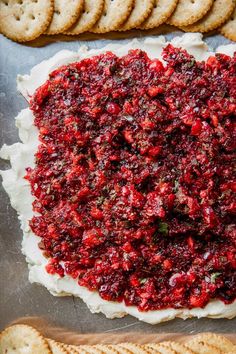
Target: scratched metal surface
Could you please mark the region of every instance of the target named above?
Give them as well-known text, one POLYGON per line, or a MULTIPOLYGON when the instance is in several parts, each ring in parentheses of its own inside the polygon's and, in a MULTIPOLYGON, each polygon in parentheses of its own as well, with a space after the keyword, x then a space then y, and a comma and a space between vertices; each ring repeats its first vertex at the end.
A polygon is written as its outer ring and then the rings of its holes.
MULTIPOLYGON (((20 230, 16 214, 9 204, 9 200, 0 183, 0 329, 20 317, 27 317, 31 316, 47 319, 48 323, 82 333, 113 331, 119 332, 126 331, 138 331, 146 333, 177 332, 196 333, 200 331, 213 331, 227 333, 236 332, 236 320, 215 320, 207 319, 176 320, 153 326, 142 323, 129 316, 122 319, 108 320, 101 314, 91 314, 84 303, 79 298, 65 297, 61 298, 53 297, 44 287, 28 283, 28 272, 25 260, 20 251, 22 234, 20 230)), ((3 143, 11 144, 19 140, 14 123, 14 118, 21 109, 27 106, 23 98, 17 93, 15 80, 17 73, 28 73, 31 68, 42 60, 51 56, 61 49, 75 50, 81 45, 85 43, 90 47, 96 48, 104 46, 110 40, 118 40, 112 35, 100 41, 90 36, 69 40, 65 37, 44 38, 27 45, 17 44, 1 36, 0 41, 0 147, 3 143)), ((218 35, 212 35, 204 39, 213 48, 230 42, 218 35)), ((132 32, 128 37, 143 36, 141 32, 132 32)), ((0 169, 7 168, 7 162, 0 161, 0 169)), ((165 30, 168 39, 172 37, 177 33, 167 33, 170 30, 165 30)), ((158 35, 154 31, 149 35, 158 35)))

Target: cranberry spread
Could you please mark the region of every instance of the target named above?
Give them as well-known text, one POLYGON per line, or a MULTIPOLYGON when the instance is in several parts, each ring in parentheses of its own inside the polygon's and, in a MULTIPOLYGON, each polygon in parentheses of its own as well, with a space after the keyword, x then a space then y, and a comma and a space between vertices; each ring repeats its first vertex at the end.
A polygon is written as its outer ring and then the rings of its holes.
POLYGON ((39 133, 40 144, 35 155, 35 168, 27 168, 26 178, 30 183, 34 199, 33 208, 36 214, 30 222, 31 230, 42 239, 38 245, 48 259, 47 272, 51 274, 68 275, 77 280, 79 284, 99 293, 103 299, 114 301, 124 301, 126 305, 135 305, 142 311, 170 308, 188 308, 203 307, 212 299, 220 299, 226 304, 234 301, 236 296, 236 227, 235 223, 236 201, 235 163, 236 131, 235 117, 236 111, 236 54, 232 58, 220 53, 204 62, 198 62, 185 51, 169 45, 163 51, 164 64, 157 59, 152 60, 142 50, 133 50, 123 57, 118 57, 110 52, 59 68, 50 74, 49 80, 37 90, 31 100, 31 107, 39 133))

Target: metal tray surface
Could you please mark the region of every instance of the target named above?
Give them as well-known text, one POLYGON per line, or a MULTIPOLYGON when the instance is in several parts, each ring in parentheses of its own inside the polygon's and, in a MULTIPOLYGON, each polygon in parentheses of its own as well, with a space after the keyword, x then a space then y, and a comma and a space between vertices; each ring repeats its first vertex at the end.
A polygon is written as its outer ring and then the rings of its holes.
MULTIPOLYGON (((11 207, 7 196, 0 183, 0 330, 17 318, 24 317, 44 318, 50 324, 83 333, 136 331, 146 333, 171 333, 178 332, 195 333, 205 331, 212 331, 226 333, 236 333, 236 317, 234 320, 190 319, 185 321, 178 319, 153 326, 143 323, 132 317, 128 316, 121 319, 108 320, 103 314, 92 314, 82 300, 72 297, 53 297, 44 287, 29 283, 27 265, 24 257, 21 253, 21 243, 22 235, 16 213, 11 207)), ((16 127, 13 119, 21 109, 26 108, 27 104, 21 95, 16 91, 16 74, 28 73, 33 66, 62 49, 77 50, 79 46, 86 44, 90 48, 101 48, 110 41, 122 43, 128 40, 124 35, 116 36, 109 35, 99 39, 95 36, 86 35, 78 38, 58 37, 49 38, 45 36, 38 40, 25 45, 15 43, 2 36, 0 38, 0 147, 3 143, 10 144, 19 141, 16 127)), ((213 50, 219 45, 231 43, 221 36, 212 34, 204 39, 213 50)), ((127 37, 141 37, 148 34, 133 30, 127 37)), ((165 36, 169 39, 180 33, 167 31, 165 36)), ((6 169, 9 165, 1 159, 0 169, 6 169)), ((151 31, 149 35, 155 36, 159 32, 151 31)))

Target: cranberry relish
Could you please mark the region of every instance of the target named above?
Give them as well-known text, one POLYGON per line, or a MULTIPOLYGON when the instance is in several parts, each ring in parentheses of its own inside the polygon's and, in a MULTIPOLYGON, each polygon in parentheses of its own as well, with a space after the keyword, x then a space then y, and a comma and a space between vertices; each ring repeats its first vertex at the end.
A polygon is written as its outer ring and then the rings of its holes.
POLYGON ((144 51, 134 50, 120 58, 111 52, 62 67, 51 73, 49 80, 37 90, 31 101, 31 106, 39 132, 40 143, 36 156, 36 165, 34 169, 27 168, 27 177, 35 197, 33 208, 38 213, 29 223, 35 234, 41 237, 40 247, 49 261, 47 268, 48 273, 67 274, 78 280, 79 284, 91 290, 97 290, 104 300, 124 301, 126 305, 134 305, 143 311, 167 308, 185 308, 204 307, 212 298, 220 299, 226 303, 234 302, 236 295, 236 257, 235 198, 236 186, 233 167, 235 159, 236 55, 232 58, 218 54, 204 62, 197 62, 187 52, 168 45, 163 52, 165 67, 158 59, 150 60, 144 51))

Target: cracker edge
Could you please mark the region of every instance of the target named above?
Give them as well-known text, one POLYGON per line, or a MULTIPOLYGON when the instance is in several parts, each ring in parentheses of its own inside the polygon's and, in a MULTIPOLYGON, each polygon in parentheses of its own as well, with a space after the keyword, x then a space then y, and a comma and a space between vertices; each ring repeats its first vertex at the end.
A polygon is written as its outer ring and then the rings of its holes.
MULTIPOLYGON (((90 30, 99 20, 100 19, 103 12, 105 1, 106 0, 102 0, 96 15, 93 20, 94 21, 90 21, 90 23, 85 26, 84 27, 83 29, 77 32, 71 32, 70 29, 78 22, 76 22, 69 28, 64 32, 64 34, 69 35, 75 36, 90 30)), ((79 23, 80 19, 80 18, 78 18, 77 20, 79 23)), ((83 0, 85 1, 87 0, 83 0)), ((82 14, 81 15, 82 17, 82 14)))
MULTIPOLYGON (((227 24, 228 26, 230 21, 231 23, 231 16, 226 23, 221 27, 219 31, 220 33, 221 34, 228 39, 236 42, 236 31, 234 34, 233 31, 225 30, 224 28, 227 24)), ((234 20, 236 23, 236 0, 235 3, 235 8, 233 13, 234 17, 234 18, 233 22, 234 20), (235 11, 235 15, 234 13, 235 11)))
POLYGON ((35 335, 43 341, 44 345, 43 351, 44 350, 45 350, 44 354, 51 354, 51 351, 48 343, 47 340, 38 330, 31 326, 24 324, 14 324, 16 325, 11 325, 4 329, 0 334, 0 343, 1 341, 1 340, 5 334, 14 328, 18 327, 23 327, 29 329, 30 329, 31 332, 34 332, 35 335))
MULTIPOLYGON (((83 8, 84 4, 84 0, 80 0, 80 2, 77 8, 77 10, 73 16, 71 17, 71 21, 64 25, 64 27, 59 30, 49 31, 50 24, 48 27, 46 31, 45 32, 46 35, 50 35, 61 34, 68 29, 74 25, 81 15, 83 8)), ((51 21, 53 19, 53 15, 52 17, 51 21)), ((54 11, 53 14, 54 16, 54 11)))
POLYGON ((127 26, 129 27, 125 27, 126 22, 128 21, 130 16, 131 16, 133 9, 134 11, 135 6, 135 2, 134 1, 134 6, 129 16, 126 21, 122 24, 121 28, 118 28, 118 31, 121 32, 122 32, 137 28, 150 16, 155 5, 155 0, 151 0, 150 2, 150 6, 149 7, 146 11, 140 18, 140 19, 136 21, 136 24, 132 25, 127 26))
MULTIPOLYGON (((235 8, 236 4, 235 0, 231 2, 231 6, 228 10, 227 17, 220 19, 216 22, 212 23, 210 27, 204 28, 204 24, 200 25, 202 24, 197 25, 198 21, 197 22, 191 25, 185 27, 185 25, 179 28, 185 32, 189 32, 196 33, 196 32, 205 33, 212 31, 218 28, 228 21, 232 14, 235 8), (191 31, 191 27, 193 28, 191 31)), ((204 16, 203 18, 199 20, 200 21, 204 20, 204 16)), ((207 13, 206 16, 208 15, 207 13)))
MULTIPOLYGON (((182 27, 187 26, 193 24, 203 18, 211 8, 213 6, 214 0, 205 0, 210 2, 209 3, 203 11, 199 12, 198 16, 192 14, 190 18, 187 21, 183 22, 175 20, 171 20, 172 16, 171 17, 167 20, 167 24, 177 27, 182 27)), ((176 8, 177 9, 178 7, 178 3, 176 8)), ((173 11, 173 13, 172 15, 175 13, 173 11)))
MULTIPOLYGON (((164 23, 169 19, 176 9, 178 4, 178 1, 180 0, 173 0, 173 4, 170 9, 170 11, 163 16, 163 14, 161 17, 159 21, 154 23, 153 21, 149 26, 145 25, 145 23, 148 19, 148 18, 143 22, 139 28, 139 29, 143 30, 147 30, 152 29, 158 27, 164 23)), ((151 12, 150 17, 152 14, 151 12)))
POLYGON ((4 33, 2 26, 1 27, 1 33, 6 37, 9 39, 19 43, 22 43, 31 41, 37 38, 45 32, 49 25, 52 19, 54 10, 54 0, 47 0, 50 2, 50 6, 48 14, 48 21, 46 22, 45 23, 42 28, 36 35, 25 38, 23 38, 23 36, 20 38, 16 36, 9 36, 8 34, 4 33))
MULTIPOLYGON (((96 22, 94 26, 89 31, 89 32, 97 34, 103 34, 108 32, 115 31, 127 20, 130 15, 133 8, 134 2, 136 0, 126 0, 130 2, 127 12, 120 18, 119 22, 117 22, 116 26, 112 27, 105 27, 105 26, 100 29, 96 28, 99 23, 100 19, 96 22)), ((100 18, 103 16, 103 13, 102 13, 100 18)))

